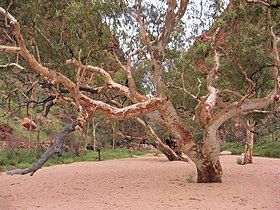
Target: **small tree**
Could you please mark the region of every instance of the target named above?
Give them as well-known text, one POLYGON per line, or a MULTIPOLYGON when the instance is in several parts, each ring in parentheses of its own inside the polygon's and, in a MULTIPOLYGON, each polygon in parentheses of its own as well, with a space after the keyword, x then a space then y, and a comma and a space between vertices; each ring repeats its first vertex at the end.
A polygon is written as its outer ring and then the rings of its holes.
POLYGON ((253 153, 254 135, 255 125, 255 121, 251 120, 248 119, 247 122, 246 135, 245 150, 243 164, 249 164, 253 163, 252 159, 253 153))

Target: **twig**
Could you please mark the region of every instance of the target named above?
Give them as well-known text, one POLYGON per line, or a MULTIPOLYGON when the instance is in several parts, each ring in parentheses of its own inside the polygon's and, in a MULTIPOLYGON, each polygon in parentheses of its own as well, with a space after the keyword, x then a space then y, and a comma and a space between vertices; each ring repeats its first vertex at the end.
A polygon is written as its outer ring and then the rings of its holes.
POLYGON ((1 65, 0 63, 0 68, 6 68, 14 66, 15 67, 21 70, 25 70, 23 69, 25 68, 16 63, 10 63, 8 64, 3 64, 1 65))

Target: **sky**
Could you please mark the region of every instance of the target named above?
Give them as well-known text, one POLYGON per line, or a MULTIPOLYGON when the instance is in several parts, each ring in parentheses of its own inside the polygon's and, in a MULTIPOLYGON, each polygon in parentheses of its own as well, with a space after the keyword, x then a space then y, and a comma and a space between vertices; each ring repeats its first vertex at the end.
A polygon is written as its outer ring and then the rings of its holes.
MULTIPOLYGON (((213 16, 214 9, 210 7, 209 0, 190 0, 187 10, 185 14, 182 19, 185 22, 184 29, 185 36, 187 41, 181 45, 183 50, 187 50, 189 46, 193 43, 194 37, 202 34, 203 31, 208 29, 212 25, 213 21, 212 14, 213 16)), ((134 37, 137 36, 138 32, 139 26, 136 27, 132 25, 126 24, 128 23, 123 23, 121 27, 119 28, 119 32, 124 31, 127 33, 124 39, 120 39, 120 44, 125 52, 133 48, 137 47, 134 37)), ((141 4, 147 3, 151 4, 158 8, 162 8, 164 12, 167 7, 167 1, 161 0, 143 0, 141 4)), ((224 10, 228 4, 230 0, 220 0, 223 4, 224 10)), ((132 7, 135 1, 136 0, 127 0, 132 7)), ((150 29, 156 26, 151 23, 147 26, 150 29)), ((148 16, 149 14, 145 14, 148 16)))

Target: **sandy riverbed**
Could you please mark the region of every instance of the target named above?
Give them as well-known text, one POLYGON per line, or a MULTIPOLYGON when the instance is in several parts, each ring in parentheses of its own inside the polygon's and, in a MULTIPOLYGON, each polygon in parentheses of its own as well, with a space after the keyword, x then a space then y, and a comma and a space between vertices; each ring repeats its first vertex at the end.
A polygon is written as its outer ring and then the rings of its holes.
POLYGON ((148 156, 98 162, 85 162, 54 166, 41 169, 33 177, 27 176, 9 176, 3 173, 0 174, 0 209, 96 209, 209 209, 230 209, 280 209, 280 159, 254 158, 254 164, 243 166, 236 164, 237 156, 221 156, 224 175, 223 184, 199 184, 186 182, 195 175, 195 168, 192 163, 178 162, 169 162, 163 157, 148 156))

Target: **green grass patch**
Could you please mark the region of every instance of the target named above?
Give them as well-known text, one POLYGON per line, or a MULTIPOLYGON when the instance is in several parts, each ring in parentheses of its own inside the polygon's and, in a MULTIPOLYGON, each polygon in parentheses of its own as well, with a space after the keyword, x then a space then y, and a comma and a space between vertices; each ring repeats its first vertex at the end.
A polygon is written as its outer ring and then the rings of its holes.
MULTIPOLYGON (((43 154, 44 150, 39 150, 33 153, 29 153, 27 149, 22 149, 16 152, 7 149, 0 151, 0 169, 5 170, 3 171, 9 170, 15 168, 25 168, 29 167, 35 163, 39 157, 43 154)), ((61 157, 55 155, 49 160, 45 164, 45 166, 50 166, 60 164, 69 164, 74 162, 89 161, 98 161, 98 153, 94 151, 87 151, 82 155, 78 156, 70 152, 64 152, 61 157)), ((135 156, 139 156, 147 154, 150 150, 144 149, 134 150, 134 151, 122 149, 115 150, 101 150, 101 160, 107 160, 114 159, 127 158, 135 156)))
MULTIPOLYGON (((258 145, 254 145, 253 151, 253 155, 256 156, 268 157, 275 158, 280 158, 280 145, 279 143, 275 144, 269 143, 265 143, 267 144, 258 145)), ((222 145, 221 151, 226 150, 231 151, 233 155, 240 155, 245 152, 245 147, 244 145, 232 144, 228 144, 223 146, 222 145)))

